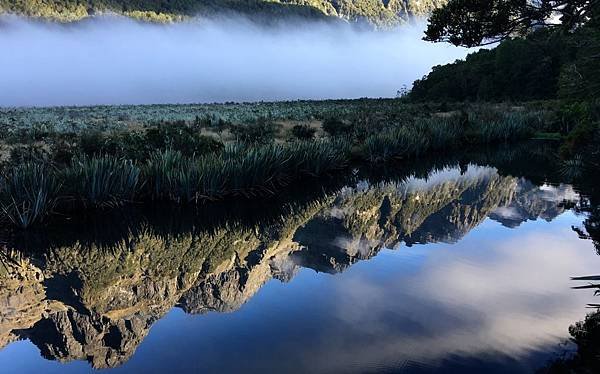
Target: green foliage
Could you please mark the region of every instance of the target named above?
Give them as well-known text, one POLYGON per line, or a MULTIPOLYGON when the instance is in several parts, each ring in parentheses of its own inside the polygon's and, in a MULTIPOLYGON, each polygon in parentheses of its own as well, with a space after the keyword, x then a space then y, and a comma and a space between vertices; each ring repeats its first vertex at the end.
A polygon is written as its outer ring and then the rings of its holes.
POLYGON ((352 134, 353 128, 352 124, 350 124, 338 118, 330 117, 324 120, 322 124, 322 129, 326 132, 331 136, 347 136, 352 134))
POLYGON ((36 0, 0 0, 0 11, 15 13, 33 17, 41 17, 66 22, 79 20, 99 13, 113 12, 144 21, 165 23, 183 20, 187 17, 198 16, 211 17, 220 13, 233 14, 244 14, 262 22, 275 22, 288 18, 303 18, 313 20, 325 20, 331 17, 341 18, 351 21, 365 21, 378 26, 392 26, 409 20, 410 16, 425 16, 434 8, 444 4, 446 0, 429 0, 425 1, 405 0, 393 0, 389 1, 377 0, 248 0, 244 1, 232 0, 180 0, 172 1, 150 0, 90 0, 83 2, 76 0, 49 0, 41 2, 36 0))
POLYGON ((179 150, 185 155, 201 155, 221 151, 224 147, 222 143, 209 136, 201 135, 199 128, 186 125, 184 122, 179 121, 175 123, 164 123, 155 128, 147 129, 144 135, 143 140, 146 145, 146 155, 155 149, 167 149, 171 148, 179 150))
POLYGON ((3 217, 8 220, 15 226, 23 229, 40 222, 51 212, 56 203, 56 195, 59 188, 59 184, 56 179, 53 172, 46 165, 39 163, 23 163, 9 170, 0 177, 0 207, 4 216, 0 216, 0 223, 3 217))
POLYGON ((369 162, 373 163, 382 162, 386 162, 394 158, 398 159, 410 156, 416 151, 427 147, 425 138, 419 137, 413 137, 414 133, 403 127, 376 134, 371 136, 366 139, 364 144, 365 154, 369 162))
MULTIPOLYGON (((63 108, 10 110, 8 115, 0 115, 0 123, 5 123, 7 134, 20 134, 15 139, 25 143, 13 143, 8 147, 42 147, 47 154, 42 157, 29 158, 31 164, 52 164, 59 171, 50 173, 63 188, 52 194, 53 200, 61 202, 52 209, 66 215, 79 209, 112 207, 131 202, 165 201, 180 204, 197 204, 204 201, 224 199, 237 196, 247 198, 272 196, 290 184, 308 177, 319 177, 347 166, 351 158, 357 162, 384 162, 396 159, 413 159, 431 152, 441 152, 469 144, 514 141, 548 129, 544 121, 547 104, 520 108, 503 105, 453 105, 408 104, 398 100, 358 100, 344 101, 245 104, 210 106, 213 115, 206 117, 199 115, 196 106, 176 106, 164 111, 162 106, 132 107, 123 112, 123 107, 73 108, 84 123, 89 118, 123 118, 130 121, 143 113, 153 120, 145 124, 136 125, 129 122, 118 127, 70 127, 56 123, 44 130, 40 125, 28 132, 24 124, 15 118, 43 120, 52 123, 47 114, 69 113, 70 109, 63 108), (319 139, 298 140, 281 138, 275 120, 290 120, 287 115, 309 121, 324 119, 323 126, 329 136, 319 139), (215 126, 241 113, 255 116, 244 124, 224 124, 224 129, 236 133, 238 142, 233 140, 224 130, 225 145, 201 133, 206 131, 215 135, 215 126), (160 117, 161 113, 191 117, 160 117)), ((18 163, 5 165, 5 175, 10 175, 18 163)), ((585 106, 590 119, 599 110, 585 106)), ((10 200, 4 192, 5 207, 10 206, 10 200)), ((2 213, 3 221, 9 221, 6 213, 2 213)))
POLYGON ((547 99, 557 97, 559 77, 564 64, 572 60, 574 51, 569 38, 559 33, 546 30, 540 30, 523 39, 506 40, 497 47, 490 50, 484 49, 468 55, 466 59, 442 66, 435 66, 427 76, 414 82, 409 98, 419 101, 431 100, 438 101, 505 101, 547 99))
POLYGON ((108 155, 143 161, 147 159, 154 150, 159 149, 165 150, 171 148, 179 150, 185 155, 201 155, 220 151, 223 147, 222 143, 215 139, 201 134, 200 129, 188 125, 182 121, 177 121, 173 123, 166 122, 138 131, 114 131, 106 133, 92 130, 82 132, 80 139, 81 152, 89 156, 108 155))
POLYGON ((388 129, 370 136, 364 142, 364 156, 370 163, 384 162, 394 159, 403 159, 417 157, 431 151, 436 151, 455 148, 467 144, 484 144, 513 141, 529 138, 540 125, 536 114, 516 112, 505 113, 490 110, 470 113, 467 119, 462 115, 424 119, 418 121, 411 125, 388 129))
POLYGON ((273 195, 283 186, 303 175, 319 176, 331 171, 345 166, 348 158, 348 146, 339 142, 316 141, 312 142, 300 142, 283 145, 272 144, 246 147, 232 147, 219 155, 187 158, 177 151, 168 150, 164 152, 158 152, 151 157, 144 170, 148 192, 153 199, 164 199, 180 203, 194 203, 209 199, 218 199, 228 195, 247 197, 273 195))
POLYGON ((146 164, 144 170, 144 174, 147 180, 145 187, 149 196, 153 199, 171 199, 171 191, 175 190, 175 183, 177 172, 184 166, 184 159, 181 152, 168 149, 164 151, 157 151, 152 154, 146 164))
POLYGON ((523 36, 537 27, 552 24, 551 18, 559 18, 564 30, 572 30, 588 22, 598 15, 598 3, 593 0, 543 0, 532 2, 517 0, 450 0, 446 5, 433 11, 428 23, 425 39, 431 41, 443 41, 458 45, 469 47, 497 42, 516 35, 523 36))
POLYGON ((113 156, 102 156, 90 158, 91 157, 83 156, 73 160, 71 167, 65 171, 66 186, 73 197, 77 199, 81 199, 84 205, 95 208, 112 207, 117 206, 132 200, 138 186, 140 171, 131 161, 119 159, 113 156))
POLYGON ((9 163, 16 165, 24 163, 35 162, 48 162, 51 156, 49 149, 41 144, 37 143, 33 143, 31 144, 23 144, 15 145, 10 151, 9 163))
POLYGON ((539 118, 535 113, 514 112, 506 113, 497 113, 491 112, 485 112, 473 113, 469 118, 469 125, 472 132, 471 136, 475 137, 472 142, 479 143, 507 142, 513 140, 530 138, 541 125, 539 118))
POLYGON ((562 66, 559 78, 559 87, 558 96, 563 99, 576 99, 583 100, 600 96, 600 31, 596 28, 583 28, 576 31, 571 38, 572 48, 576 51, 573 59, 566 64, 562 66))
MULTIPOLYGON (((349 122, 369 120, 369 125, 373 124, 373 120, 382 121, 422 112, 418 106, 405 104, 395 99, 357 99, 355 100, 335 100, 212 104, 154 105, 130 105, 74 107, 34 107, 0 108, 0 140, 3 136, 6 143, 27 143, 42 139, 47 140, 57 134, 63 137, 72 134, 82 134, 88 131, 106 135, 112 133, 143 130, 162 126, 188 126, 196 130, 204 128, 220 131, 227 129, 234 125, 245 125, 255 123, 261 118, 267 118, 271 121, 306 121, 333 117, 349 122)), ((101 144, 95 140, 93 144, 101 144)))
POLYGON ((318 176, 333 170, 339 169, 347 165, 350 154, 351 143, 343 139, 336 139, 332 140, 303 141, 290 144, 291 153, 289 162, 299 173, 314 176, 318 176))
POLYGON ((246 124, 236 125, 231 128, 231 132, 236 136, 237 140, 245 143, 256 144, 263 144, 271 142, 274 138, 277 131, 277 127, 271 120, 261 117, 250 123, 246 124))
POLYGON ((305 140, 309 140, 313 138, 316 132, 316 129, 307 125, 295 125, 292 129, 292 134, 296 139, 305 140))
POLYGON ((567 158, 583 151, 590 142, 591 139, 594 139, 594 135, 599 131, 599 127, 598 123, 593 123, 589 121, 583 121, 578 123, 566 138, 560 149, 561 156, 567 158))

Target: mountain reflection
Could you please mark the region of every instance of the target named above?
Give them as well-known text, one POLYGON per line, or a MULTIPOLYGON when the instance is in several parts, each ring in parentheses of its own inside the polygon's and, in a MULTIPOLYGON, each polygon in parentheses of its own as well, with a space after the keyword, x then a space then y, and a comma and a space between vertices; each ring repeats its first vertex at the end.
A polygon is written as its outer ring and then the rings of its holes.
POLYGON ((115 225, 101 224, 98 228, 66 227, 66 235, 25 242, 16 240, 0 252, 0 348, 20 339, 27 339, 38 347, 43 357, 58 361, 88 360, 95 369, 119 366, 131 357, 154 323, 176 306, 188 313, 229 312, 237 310, 269 280, 290 281, 302 267, 328 273, 342 272, 356 262, 374 257, 384 248, 397 248, 402 244, 455 243, 487 218, 513 229, 527 220, 552 220, 581 199, 570 185, 536 184, 524 178, 502 175, 494 168, 470 164, 436 169, 420 177, 407 177, 400 181, 371 182, 363 180, 308 201, 287 205, 271 218, 254 222, 220 220, 215 217, 205 217, 209 224, 196 224, 184 219, 180 222, 120 221, 115 225))

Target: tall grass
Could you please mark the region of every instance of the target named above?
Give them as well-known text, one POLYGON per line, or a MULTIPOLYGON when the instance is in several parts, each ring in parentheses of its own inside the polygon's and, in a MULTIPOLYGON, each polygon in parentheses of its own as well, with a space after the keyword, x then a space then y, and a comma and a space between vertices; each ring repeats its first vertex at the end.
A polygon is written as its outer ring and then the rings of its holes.
POLYGON ((389 129, 369 137, 365 140, 364 147, 365 158, 371 163, 386 162, 392 159, 401 159, 411 157, 417 157, 425 153, 430 150, 434 150, 451 147, 459 144, 462 136, 463 130, 455 119, 422 119, 409 126, 403 126, 389 129))
POLYGON ((34 224, 42 221, 53 209, 57 201, 57 193, 60 186, 53 171, 45 164, 26 163, 17 166, 6 172, 0 179, 0 206, 3 216, 0 220, 7 220, 17 227, 22 229, 27 228, 34 224))
POLYGON ((532 136, 539 125, 540 120, 537 113, 528 113, 519 111, 502 113, 487 113, 481 112, 474 112, 469 115, 469 122, 475 142, 480 143, 509 142, 508 141, 527 138, 532 136))
POLYGON ((536 113, 513 112, 503 113, 492 111, 471 113, 465 118, 460 116, 419 119, 409 125, 393 126, 366 138, 363 145, 363 157, 371 163, 384 162, 394 159, 400 159, 420 156, 427 152, 454 148, 467 144, 484 144, 513 141, 531 137, 540 125, 540 120, 536 113))
POLYGON ((91 157, 83 156, 73 160, 71 167, 65 173, 65 179, 72 195, 76 199, 80 199, 85 206, 97 208, 112 207, 120 205, 127 201, 132 200, 139 182, 140 170, 132 161, 126 160, 122 160, 112 156, 107 156, 91 157))
POLYGON ((346 165, 349 155, 349 144, 338 140, 331 141, 298 142, 287 145, 272 144, 246 147, 242 146, 228 147, 222 154, 198 157, 186 157, 177 151, 169 150, 153 154, 144 167, 144 178, 146 182, 146 193, 153 199, 173 201, 179 203, 188 203, 221 198, 228 195, 249 197, 271 195, 293 180, 305 175, 319 176, 346 165))
POLYGON ((171 149, 153 151, 142 165, 113 156, 77 156, 62 171, 56 172, 42 165, 29 163, 9 168, 0 182, 0 202, 4 219, 19 227, 27 227, 39 222, 54 209, 67 209, 69 204, 57 206, 57 202, 69 201, 77 207, 90 208, 114 207, 130 201, 160 200, 184 204, 194 204, 208 200, 217 200, 232 196, 252 197, 273 195, 289 184, 302 178, 320 176, 346 166, 350 159, 351 149, 358 159, 372 163, 384 162, 394 159, 416 158, 426 153, 455 148, 467 144, 479 143, 506 142, 530 136, 540 123, 535 114, 516 111, 504 113, 496 110, 480 111, 450 116, 436 116, 380 127, 384 129, 367 137, 359 137, 354 133, 323 139, 290 142, 286 144, 251 142, 233 144, 209 154, 183 153, 179 150, 171 149))

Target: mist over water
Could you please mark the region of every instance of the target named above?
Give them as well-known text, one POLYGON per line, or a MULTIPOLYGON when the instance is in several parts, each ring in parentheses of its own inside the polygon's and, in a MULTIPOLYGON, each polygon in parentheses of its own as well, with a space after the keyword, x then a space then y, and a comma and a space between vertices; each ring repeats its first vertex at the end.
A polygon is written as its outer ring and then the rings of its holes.
POLYGON ((238 18, 161 25, 142 23, 121 17, 107 16, 72 24, 29 21, 13 16, 0 19, 0 106, 27 106, 172 103, 343 98, 374 97, 392 97, 404 85, 410 86, 413 81, 427 73, 435 65, 450 62, 467 54, 468 50, 444 44, 432 44, 421 40, 424 23, 399 28, 390 32, 362 31, 342 22, 335 24, 295 22, 266 27, 238 18))

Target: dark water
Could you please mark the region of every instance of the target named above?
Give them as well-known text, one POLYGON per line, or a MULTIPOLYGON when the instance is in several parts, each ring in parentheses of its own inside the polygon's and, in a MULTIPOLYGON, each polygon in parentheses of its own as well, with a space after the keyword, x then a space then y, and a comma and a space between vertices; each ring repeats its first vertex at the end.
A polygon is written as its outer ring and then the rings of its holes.
POLYGON ((125 215, 121 213, 49 227, 42 232, 12 236, 0 257, 0 368, 3 373, 57 373, 88 372, 100 369, 117 373, 180 372, 529 372, 547 369, 554 360, 571 358, 579 347, 570 341, 569 327, 593 311, 585 305, 596 302, 591 289, 572 290, 588 281, 574 281, 569 277, 600 274, 600 260, 593 240, 595 203, 593 188, 562 179, 550 149, 534 150, 527 147, 422 164, 413 170, 359 171, 342 182, 319 189, 306 189, 302 199, 200 210, 192 214, 160 208, 125 215))

